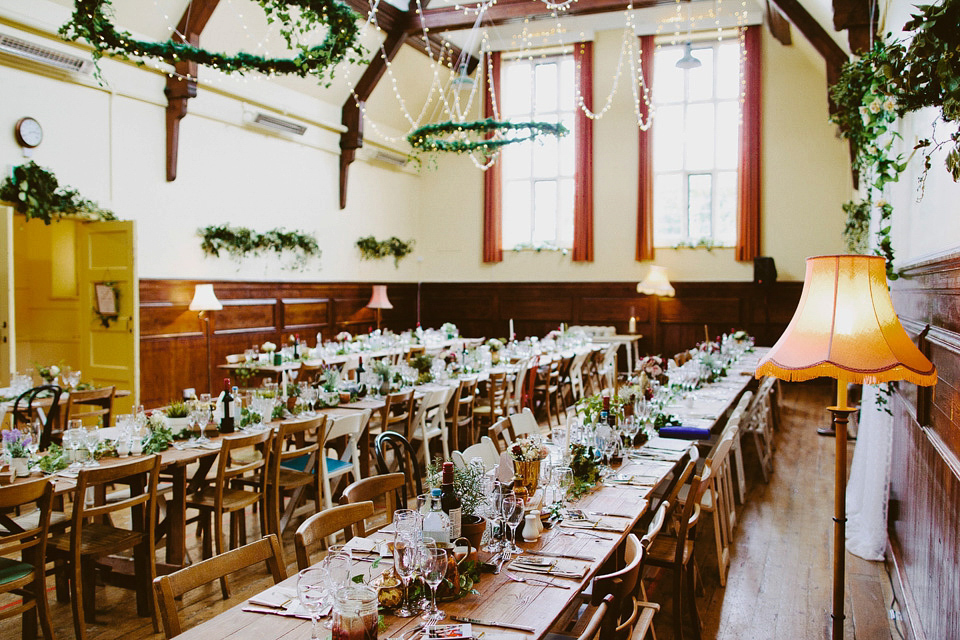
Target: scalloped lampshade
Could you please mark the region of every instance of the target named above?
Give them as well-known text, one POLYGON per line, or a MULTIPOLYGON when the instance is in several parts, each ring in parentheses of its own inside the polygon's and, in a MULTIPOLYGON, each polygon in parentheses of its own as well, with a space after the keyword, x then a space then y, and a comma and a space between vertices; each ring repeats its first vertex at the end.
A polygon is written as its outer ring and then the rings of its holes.
POLYGON ((218 311, 224 309, 214 292, 212 284, 196 284, 194 296, 189 306, 189 310, 194 311, 218 311))
POLYGON ((675 290, 668 279, 666 267, 651 265, 650 270, 647 275, 637 286, 638 293, 658 296, 671 297, 675 297, 675 290))
POLYGON ((376 309, 392 309, 393 305, 389 300, 387 294, 387 285, 374 285, 370 301, 366 305, 367 308, 376 309))

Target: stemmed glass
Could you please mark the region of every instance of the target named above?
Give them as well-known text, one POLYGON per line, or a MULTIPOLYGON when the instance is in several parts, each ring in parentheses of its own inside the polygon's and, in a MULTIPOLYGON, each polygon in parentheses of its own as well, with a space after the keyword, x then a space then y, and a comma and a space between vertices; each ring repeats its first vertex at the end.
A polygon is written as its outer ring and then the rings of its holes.
MULTIPOLYGON (((495 480, 489 485, 489 492, 486 491, 487 486, 485 483, 485 493, 488 495, 490 515, 495 522, 494 528, 498 529, 502 533, 505 525, 501 524, 502 520, 502 501, 504 494, 501 483, 495 480)), ((487 545, 481 550, 491 553, 496 553, 501 551, 504 545, 504 541, 498 541, 492 534, 487 545)))
POLYGON ((508 553, 516 555, 521 554, 522 550, 516 544, 516 534, 519 523, 523 520, 524 508, 524 502, 512 492, 507 494, 503 497, 501 509, 503 516, 510 528, 512 533, 510 542, 505 541, 504 546, 504 554, 508 553))
POLYGON ((297 586, 298 598, 301 606, 309 613, 311 621, 311 640, 320 640, 318 625, 318 618, 324 602, 325 583, 327 578, 325 569, 318 567, 310 567, 299 572, 297 586))
POLYGON ((448 565, 446 549, 432 548, 421 549, 421 572, 424 580, 431 588, 431 600, 429 605, 424 611, 422 618, 426 620, 439 620, 446 617, 445 613, 438 609, 436 601, 438 587, 445 577, 448 565))
POLYGON ((63 435, 64 448, 74 452, 72 456, 73 461, 68 468, 72 471, 77 471, 84 465, 81 461, 79 452, 83 447, 83 439, 85 435, 81 419, 74 419, 68 421, 68 431, 63 435))
POLYGON ((31 454, 31 458, 35 459, 39 448, 40 441, 42 437, 44 425, 38 417, 30 424, 28 434, 31 438, 26 447, 31 454))
MULTIPOLYGON (((326 591, 332 601, 334 594, 340 589, 349 586, 350 582, 351 556, 342 552, 340 553, 328 553, 322 561, 322 565, 326 573, 326 591)), ((327 619, 322 626, 327 629, 331 629, 333 624, 332 619, 327 619)))
POLYGON ((100 442, 100 435, 98 429, 94 427, 90 427, 83 436, 83 443, 89 455, 89 460, 82 466, 87 467, 98 467, 102 465, 95 459, 95 454, 100 442))
POLYGON ((410 582, 417 568, 419 557, 419 544, 406 536, 397 533, 395 537, 393 553, 394 561, 394 568, 401 580, 404 594, 403 602, 394 612, 398 617, 407 618, 417 614, 410 606, 408 595, 410 582))
POLYGON ((572 468, 568 466, 563 466, 561 467, 557 467, 554 471, 554 480, 559 490, 560 494, 559 502, 564 503, 570 490, 574 484, 574 476, 572 468))
POLYGON ((197 420, 199 427, 200 434, 197 438, 196 443, 202 445, 210 443, 210 439, 206 435, 206 426, 210 423, 212 416, 211 401, 210 394, 201 394, 199 403, 197 407, 197 420))

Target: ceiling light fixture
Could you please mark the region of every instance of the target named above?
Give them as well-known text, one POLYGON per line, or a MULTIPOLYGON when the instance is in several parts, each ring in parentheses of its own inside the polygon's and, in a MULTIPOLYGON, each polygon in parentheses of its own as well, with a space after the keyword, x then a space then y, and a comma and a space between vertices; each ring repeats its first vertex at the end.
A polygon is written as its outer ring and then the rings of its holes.
POLYGON ((698 68, 702 65, 701 61, 692 55, 692 43, 687 40, 684 50, 684 55, 677 61, 675 66, 680 69, 686 70, 698 68))

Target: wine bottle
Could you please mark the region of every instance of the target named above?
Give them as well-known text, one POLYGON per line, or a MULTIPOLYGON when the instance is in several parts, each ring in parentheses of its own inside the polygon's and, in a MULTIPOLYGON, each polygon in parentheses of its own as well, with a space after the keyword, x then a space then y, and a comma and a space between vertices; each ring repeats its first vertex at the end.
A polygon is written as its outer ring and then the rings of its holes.
POLYGON ((441 497, 442 493, 441 489, 433 489, 431 492, 431 503, 430 510, 423 519, 423 536, 434 539, 438 543, 443 544, 451 542, 450 531, 450 521, 447 515, 442 511, 441 504, 441 497))
POLYGON ((462 503, 454 488, 454 471, 452 462, 444 462, 442 471, 441 500, 440 499, 441 508, 447 515, 450 521, 450 535, 452 539, 460 538, 461 534, 461 525, 462 503))
POLYGON ((608 425, 610 418, 610 398, 607 394, 602 397, 602 402, 603 402, 598 421, 598 424, 603 425, 608 425))
POLYGON ((220 433, 233 433, 235 429, 235 419, 233 413, 233 396, 231 393, 231 382, 229 378, 224 378, 224 390, 222 398, 222 414, 220 422, 220 433))

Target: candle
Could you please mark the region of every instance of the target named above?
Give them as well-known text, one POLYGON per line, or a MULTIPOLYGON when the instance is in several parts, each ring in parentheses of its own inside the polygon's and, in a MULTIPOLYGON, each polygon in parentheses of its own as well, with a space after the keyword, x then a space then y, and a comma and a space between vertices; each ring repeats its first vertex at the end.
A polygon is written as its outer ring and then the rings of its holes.
POLYGON ((636 332, 636 318, 632 315, 629 320, 629 324, 628 333, 633 334, 637 333, 636 332))
POLYGON ((515 339, 513 318, 512 320, 512 317, 509 321, 509 340, 512 341, 515 339))

